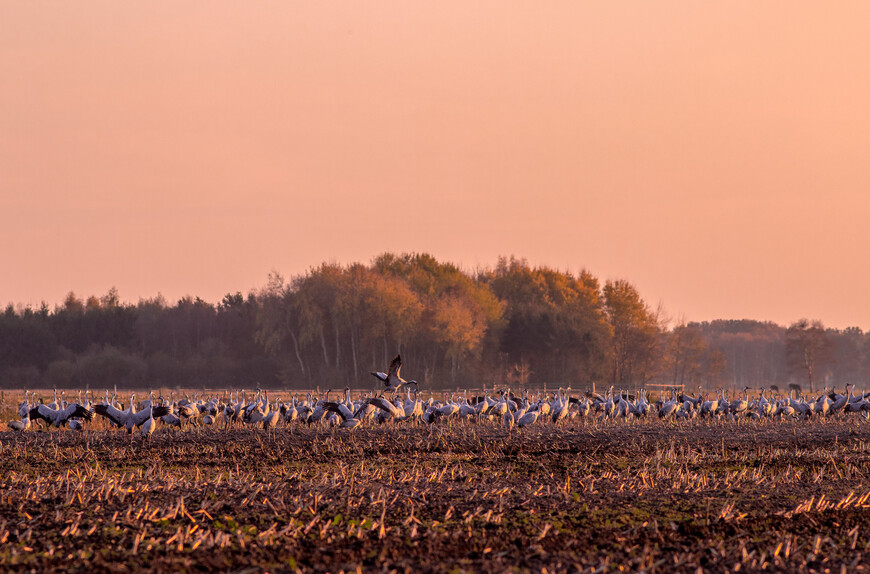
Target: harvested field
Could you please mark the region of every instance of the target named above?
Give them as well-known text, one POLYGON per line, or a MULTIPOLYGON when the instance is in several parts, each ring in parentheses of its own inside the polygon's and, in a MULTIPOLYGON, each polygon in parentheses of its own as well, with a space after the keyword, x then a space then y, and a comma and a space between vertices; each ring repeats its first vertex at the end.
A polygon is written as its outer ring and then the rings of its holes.
POLYGON ((0 569, 19 572, 126 572, 138 570, 185 572, 332 572, 349 571, 518 572, 615 571, 674 572, 777 571, 818 572, 865 571, 870 560, 870 425, 853 417, 842 420, 764 422, 644 421, 531 427, 510 433, 499 425, 380 426, 348 433, 340 429, 202 429, 183 432, 161 427, 149 441, 117 431, 0 433, 0 569))

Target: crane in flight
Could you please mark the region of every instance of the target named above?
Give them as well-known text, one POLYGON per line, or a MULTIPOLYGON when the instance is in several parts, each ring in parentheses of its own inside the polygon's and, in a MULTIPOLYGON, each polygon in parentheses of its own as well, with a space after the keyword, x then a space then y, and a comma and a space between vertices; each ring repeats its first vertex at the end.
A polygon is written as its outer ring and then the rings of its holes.
POLYGON ((391 362, 387 373, 381 372, 371 372, 371 374, 380 380, 384 385, 383 392, 393 392, 394 398, 397 391, 408 385, 418 385, 416 380, 406 381, 400 377, 400 372, 402 364, 401 358, 398 353, 391 362))

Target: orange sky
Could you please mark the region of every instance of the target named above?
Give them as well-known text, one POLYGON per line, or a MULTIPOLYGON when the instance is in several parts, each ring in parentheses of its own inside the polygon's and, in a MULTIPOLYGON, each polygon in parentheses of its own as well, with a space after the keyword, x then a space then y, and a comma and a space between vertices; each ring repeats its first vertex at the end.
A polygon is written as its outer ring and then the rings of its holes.
POLYGON ((68 291, 100 295, 115 285, 127 302, 162 292, 171 302, 188 293, 216 302, 225 292, 261 287, 273 268, 289 277, 323 261, 366 262, 380 252, 424 251, 465 266, 492 265, 500 254, 525 256, 532 263, 632 280, 652 305, 660 301, 675 319, 756 318, 786 323, 805 316, 839 328, 854 324, 870 330, 870 232, 870 2, 737 1, 475 2, 215 2, 162 1, 46 2, 5 0, 0 12, 0 303, 59 302, 68 291))

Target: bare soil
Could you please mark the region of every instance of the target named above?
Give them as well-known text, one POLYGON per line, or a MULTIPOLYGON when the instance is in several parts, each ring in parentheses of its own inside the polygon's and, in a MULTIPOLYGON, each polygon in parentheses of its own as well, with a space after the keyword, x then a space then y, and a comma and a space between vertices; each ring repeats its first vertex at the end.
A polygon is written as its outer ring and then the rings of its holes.
POLYGON ((468 424, 364 427, 353 432, 297 427, 266 432, 261 429, 158 429, 150 441, 112 430, 0 432, 0 570, 20 572, 391 572, 732 572, 736 571, 861 572, 870 562, 870 424, 854 419, 799 422, 616 422, 532 427, 511 433, 499 426, 468 424))

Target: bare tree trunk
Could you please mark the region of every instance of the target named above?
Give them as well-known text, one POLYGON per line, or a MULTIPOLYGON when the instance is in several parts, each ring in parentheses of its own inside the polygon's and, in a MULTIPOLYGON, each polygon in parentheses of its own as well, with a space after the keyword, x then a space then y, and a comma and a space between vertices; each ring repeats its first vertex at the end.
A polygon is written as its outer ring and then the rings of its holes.
POLYGON ((329 366, 328 352, 325 340, 325 336, 322 327, 320 330, 320 336, 325 366, 329 366))
POLYGON ((386 320, 384 320, 383 327, 383 332, 384 354, 384 364, 388 363, 390 360, 387 342, 387 329, 386 320))
POLYGON ((805 349, 804 353, 804 357, 805 367, 807 371, 808 375, 808 380, 810 388, 810 392, 814 394, 814 362, 812 357, 810 353, 805 349))
POLYGON ((354 371, 353 375, 353 379, 357 384, 359 381, 359 369, 358 364, 355 331, 354 329, 351 329, 351 334, 350 338, 352 358, 354 371))
POLYGON ((333 320, 335 339, 336 350, 335 351, 335 365, 337 369, 340 368, 340 339, 339 330, 337 322, 333 320))
POLYGON ((300 367, 303 377, 307 376, 306 375, 306 371, 304 363, 300 353, 297 338, 291 329, 289 332, 293 341, 295 354, 299 363, 300 367))

